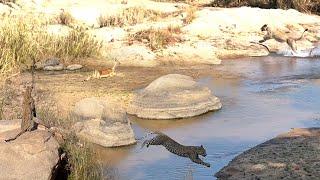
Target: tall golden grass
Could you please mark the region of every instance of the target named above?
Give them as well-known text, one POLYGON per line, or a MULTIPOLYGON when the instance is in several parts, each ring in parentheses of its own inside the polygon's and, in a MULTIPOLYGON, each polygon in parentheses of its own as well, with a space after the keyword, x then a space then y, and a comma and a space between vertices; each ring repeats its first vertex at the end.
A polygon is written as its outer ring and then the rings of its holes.
POLYGON ((119 14, 110 16, 100 16, 99 21, 100 27, 111 26, 121 27, 124 26, 129 25, 133 25, 147 21, 152 21, 156 20, 156 19, 164 16, 165 15, 161 13, 153 10, 144 9, 143 7, 130 7, 121 11, 119 14))
MULTIPOLYGON (((96 154, 94 152, 92 145, 88 143, 80 141, 72 130, 72 125, 78 120, 70 114, 68 117, 59 117, 48 108, 42 108, 44 107, 38 109, 38 116, 47 126, 52 127, 56 127, 59 129, 63 129, 63 133, 64 141, 60 143, 62 152, 66 153, 66 163, 64 168, 63 166, 65 172, 68 172, 67 177, 71 180, 98 180, 103 179, 103 171, 102 167, 97 160, 96 154)), ((111 178, 114 174, 110 174, 111 178)))
POLYGON ((77 58, 81 58, 99 55, 99 51, 101 47, 101 43, 97 41, 90 36, 82 29, 75 29, 73 30, 65 36, 52 36, 47 33, 42 23, 33 19, 28 20, 16 17, 6 17, 1 20, 0 29, 0 74, 4 74, 29 68, 32 63, 32 59, 38 61, 48 57, 52 57, 52 56, 60 58, 66 61, 77 58))

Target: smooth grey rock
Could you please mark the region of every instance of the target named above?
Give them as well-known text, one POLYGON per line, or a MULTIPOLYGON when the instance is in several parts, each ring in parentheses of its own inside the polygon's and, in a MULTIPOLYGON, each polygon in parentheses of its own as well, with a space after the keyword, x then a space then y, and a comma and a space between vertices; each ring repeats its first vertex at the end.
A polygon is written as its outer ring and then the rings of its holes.
POLYGON ((57 58, 50 58, 46 60, 43 64, 44 67, 49 66, 56 66, 60 64, 60 60, 57 58))
POLYGON ((74 111, 75 115, 84 120, 93 119, 101 119, 109 121, 120 122, 127 123, 128 121, 125 111, 118 103, 109 101, 99 100, 101 99, 94 97, 90 97, 92 98, 87 98, 83 99, 77 103, 75 104, 74 111))
POLYGON ((129 145, 136 143, 136 141, 134 135, 133 130, 131 127, 130 123, 125 124, 120 122, 109 123, 109 122, 99 119, 91 119, 93 120, 88 120, 80 122, 77 122, 73 127, 78 137, 86 141, 100 145, 104 147, 115 147, 129 145))
POLYGON ((64 70, 64 65, 62 64, 58 64, 60 65, 52 66, 44 66, 43 70, 48 71, 59 71, 64 70))
POLYGON ((216 96, 212 95, 211 91, 209 88, 201 86, 188 76, 177 74, 170 74, 161 77, 155 80, 146 87, 139 92, 135 94, 133 100, 127 109, 127 112, 142 118, 155 119, 168 119, 183 118, 195 116, 205 113, 209 111, 221 109, 222 105, 220 101, 216 96))
POLYGON ((87 98, 83 99, 75 104, 74 111, 74 113, 78 116, 83 119, 92 119, 96 118, 101 119, 103 115, 104 107, 104 103, 100 100, 98 98, 92 97, 94 98, 87 98))
POLYGON ((106 147, 112 147, 128 145, 135 143, 134 134, 127 116, 125 110, 121 106, 114 102, 104 101, 94 97, 90 98, 86 98, 76 103, 74 110, 75 115, 81 118, 82 121, 76 123, 73 128, 79 138, 106 147))
POLYGON ((79 64, 73 64, 68 66, 67 65, 66 69, 72 71, 81 69, 83 66, 79 64))
POLYGON ((56 168, 59 161, 59 151, 58 153, 59 146, 58 142, 52 137, 47 141, 45 141, 50 135, 47 131, 39 130, 24 133, 20 137, 13 141, 9 142, 4 142, 5 139, 12 137, 18 133, 21 129, 0 133, 0 169, 1 179, 28 179, 47 180, 52 178, 52 171, 56 168))

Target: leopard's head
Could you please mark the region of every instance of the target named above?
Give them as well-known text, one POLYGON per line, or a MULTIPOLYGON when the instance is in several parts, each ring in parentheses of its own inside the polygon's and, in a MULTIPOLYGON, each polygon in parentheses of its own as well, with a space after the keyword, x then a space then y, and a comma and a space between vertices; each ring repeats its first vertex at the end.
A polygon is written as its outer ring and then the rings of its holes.
POLYGON ((197 149, 197 153, 202 156, 205 157, 207 154, 205 149, 204 149, 203 145, 199 146, 197 149))

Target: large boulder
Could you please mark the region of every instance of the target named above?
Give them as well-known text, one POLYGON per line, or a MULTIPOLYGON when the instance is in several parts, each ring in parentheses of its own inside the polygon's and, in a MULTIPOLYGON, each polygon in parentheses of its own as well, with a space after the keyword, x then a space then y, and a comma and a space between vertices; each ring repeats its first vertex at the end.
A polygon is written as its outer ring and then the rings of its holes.
POLYGON ((104 101, 97 98, 86 98, 75 104, 74 111, 75 115, 79 117, 82 121, 76 123, 73 127, 78 137, 84 140, 106 147, 114 147, 128 145, 135 143, 134 133, 124 109, 116 103, 108 101, 104 101))
POLYGON ((86 141, 94 143, 100 145, 104 147, 116 147, 134 144, 136 141, 134 137, 133 129, 132 129, 130 124, 129 123, 125 124, 121 122, 115 122, 111 123, 107 121, 100 119, 93 119, 84 121, 80 122, 77 122, 73 127, 78 137, 86 141))
POLYGON ((4 142, 5 139, 10 138, 17 134, 21 130, 19 129, 15 130, 0 133, 0 169, 1 179, 34 179, 45 180, 52 179, 52 174, 57 167, 59 160, 59 151, 58 153, 59 146, 58 142, 54 138, 46 139, 51 136, 47 131, 39 130, 24 133, 19 137, 15 140, 10 142, 4 142))
POLYGON ((110 121, 114 121, 126 123, 128 122, 128 120, 125 112, 124 109, 115 102, 107 101, 102 100, 96 97, 92 97, 88 98, 85 98, 75 104, 74 111, 75 115, 81 119, 84 120, 97 119, 101 119, 110 121))
POLYGON ((209 111, 221 109, 221 104, 220 99, 214 96, 209 88, 201 86, 190 77, 188 76, 177 74, 170 74, 161 77, 155 80, 149 85, 136 94, 133 99, 127 110, 129 114, 133 114, 139 116, 137 117, 152 119, 166 119, 183 118, 190 117, 198 115, 205 113, 209 111))

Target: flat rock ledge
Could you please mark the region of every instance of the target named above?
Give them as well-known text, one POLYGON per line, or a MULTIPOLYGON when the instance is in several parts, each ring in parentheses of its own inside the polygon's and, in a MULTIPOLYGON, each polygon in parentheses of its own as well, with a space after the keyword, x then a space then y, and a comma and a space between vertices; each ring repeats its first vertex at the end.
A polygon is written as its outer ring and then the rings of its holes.
MULTIPOLYGON (((12 137, 18 133, 20 129, 15 130, 7 131, 0 133, 0 169, 1 179, 32 179, 47 180, 53 178, 53 173, 58 166, 59 160, 59 151, 58 153, 59 146, 58 142, 54 138, 50 138, 48 141, 44 141, 51 135, 46 131, 42 130, 38 130, 30 132, 25 133, 15 140, 10 142, 4 142, 5 139, 12 137)), ((1 127, 5 125, 2 124, 1 127)))
POLYGON ((295 128, 289 132, 281 135, 246 151, 235 158, 225 167, 215 174, 216 177, 221 180, 258 179, 319 179, 320 175, 320 128, 295 128))
POLYGON ((136 93, 130 105, 128 106, 127 111, 130 114, 135 115, 141 118, 154 119, 171 119, 192 117, 206 113, 206 112, 220 109, 222 106, 220 99, 213 95, 210 89, 202 86, 195 82, 192 77, 187 76, 178 74, 168 74, 157 79, 152 82, 147 87, 136 93))
POLYGON ((73 127, 78 137, 86 141, 100 145, 104 147, 116 147, 134 144, 136 143, 134 133, 125 111, 120 105, 114 102, 102 100, 93 96, 92 98, 86 98, 76 103, 74 110, 75 115, 79 117, 81 121, 76 123, 73 127))

